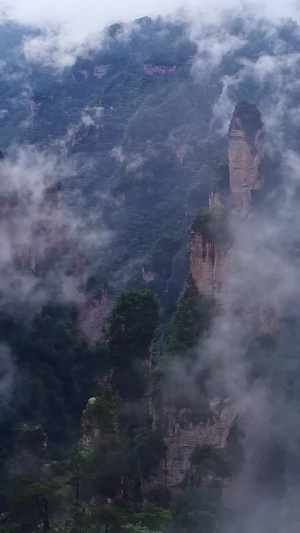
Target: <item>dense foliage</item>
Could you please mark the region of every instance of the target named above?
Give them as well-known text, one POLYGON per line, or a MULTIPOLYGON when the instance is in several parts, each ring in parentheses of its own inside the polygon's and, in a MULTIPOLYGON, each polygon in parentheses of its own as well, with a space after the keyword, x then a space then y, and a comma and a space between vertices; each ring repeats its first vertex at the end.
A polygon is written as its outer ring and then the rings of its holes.
POLYGON ((151 344, 158 321, 159 317, 159 310, 158 299, 156 295, 147 289, 141 291, 136 289, 129 289, 118 297, 113 308, 109 325, 109 354, 112 362, 113 372, 113 386, 123 399, 130 400, 128 399, 136 400, 141 399, 145 393, 149 378, 149 368, 151 356, 151 344))
POLYGON ((206 331, 207 333, 212 317, 215 304, 214 299, 205 295, 200 295, 191 276, 189 276, 184 293, 178 302, 178 306, 174 316, 174 325, 172 334, 167 341, 167 351, 171 354, 183 354, 187 351, 195 346, 206 331))
POLYGON ((5 425, 1 427, 2 450, 1 472, 2 473, 0 531, 8 532, 62 531, 91 533, 95 531, 116 532, 124 531, 145 532, 159 528, 162 523, 170 520, 172 514, 152 504, 142 504, 140 483, 155 472, 164 454, 165 445, 160 432, 152 426, 146 411, 136 404, 136 415, 128 416, 126 404, 121 400, 136 402, 143 399, 150 372, 143 380, 143 368, 135 365, 149 360, 151 343, 159 316, 158 298, 151 291, 132 289, 126 291, 117 299, 110 318, 107 340, 101 345, 89 346, 78 331, 75 310, 50 306, 44 309, 31 321, 15 320, 6 316, 1 317, 1 339, 20 358, 16 362, 22 373, 23 397, 21 403, 17 396, 6 414, 5 425), (98 388, 96 381, 112 374, 114 387, 121 396, 112 391, 108 381, 104 387, 98 388), (80 446, 80 420, 82 414, 83 439, 80 446), (81 413, 94 390, 95 394, 81 413))
POLYGON ((228 246, 230 238, 230 233, 228 227, 228 216, 226 210, 217 210, 201 209, 194 217, 192 223, 192 232, 196 233, 201 235, 205 244, 207 243, 211 244, 213 249, 216 247, 225 250, 228 246))

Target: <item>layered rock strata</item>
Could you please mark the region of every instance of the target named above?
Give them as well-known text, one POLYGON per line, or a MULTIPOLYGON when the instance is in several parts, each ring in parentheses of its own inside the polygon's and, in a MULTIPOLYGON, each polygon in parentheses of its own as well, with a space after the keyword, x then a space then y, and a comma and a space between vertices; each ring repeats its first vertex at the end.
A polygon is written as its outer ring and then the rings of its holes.
POLYGON ((169 409, 165 412, 164 429, 166 447, 166 455, 163 462, 159 468, 157 476, 149 481, 144 483, 144 493, 149 493, 154 487, 165 487, 174 494, 178 493, 188 482, 188 478, 192 473, 191 455, 196 446, 209 446, 219 448, 225 448, 227 443, 227 439, 232 428, 236 417, 236 411, 234 407, 228 404, 224 406, 220 399, 215 399, 210 401, 210 415, 205 422, 192 422, 189 410, 183 409, 179 411, 174 408, 169 409))
POLYGON ((263 178, 260 173, 260 167, 263 156, 263 130, 260 128, 253 132, 253 138, 252 142, 247 136, 247 125, 244 124, 239 116, 234 116, 231 122, 229 130, 229 151, 228 156, 229 164, 230 182, 231 210, 238 213, 241 217, 247 215, 251 209, 252 203, 253 191, 260 189, 263 185, 263 178))

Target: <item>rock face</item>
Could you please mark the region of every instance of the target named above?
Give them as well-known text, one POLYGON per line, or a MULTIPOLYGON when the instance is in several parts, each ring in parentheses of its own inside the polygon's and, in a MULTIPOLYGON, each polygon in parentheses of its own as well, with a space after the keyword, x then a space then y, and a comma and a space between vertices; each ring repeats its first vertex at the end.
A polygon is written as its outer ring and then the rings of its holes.
POLYGON ((79 318, 78 318, 80 329, 91 343, 94 343, 100 340, 103 336, 103 327, 107 320, 110 310, 110 303, 107 297, 107 292, 105 288, 102 288, 101 294, 100 298, 88 299, 82 306, 79 313, 79 318))
POLYGON ((142 276, 143 280, 147 283, 149 283, 155 280, 157 276, 158 275, 154 272, 144 267, 142 267, 142 276))
POLYGON ((189 144, 185 143, 181 143, 177 146, 176 151, 176 156, 180 163, 183 163, 184 160, 187 155, 193 151, 192 147, 189 144))
POLYGON ((98 65, 94 67, 93 76, 99 79, 105 77, 109 69, 110 65, 108 64, 104 65, 98 65))
POLYGON ((237 105, 229 128, 229 151, 228 155, 229 165, 231 204, 231 211, 237 212, 241 215, 247 215, 251 208, 253 191, 262 187, 264 182, 263 178, 260 172, 260 167, 263 156, 263 135, 262 124, 258 110, 252 105, 244 102, 237 105))
MULTIPOLYGON (((209 200, 209 209, 201 212, 194 218, 189 245, 189 275, 200 295, 211 297, 222 307, 221 294, 222 286, 231 267, 230 243, 223 231, 228 222, 229 217, 247 217, 251 211, 253 191, 262 187, 264 181, 260 171, 263 149, 262 143, 263 137, 260 114, 254 106, 244 103, 236 107, 229 129, 229 141, 228 166, 224 166, 220 177, 216 182, 216 186, 209 200)), ((183 485, 191 470, 190 458, 195 446, 208 445, 223 449, 227 447, 229 434, 237 421, 237 407, 219 401, 210 399, 210 411, 214 415, 207 422, 181 423, 185 416, 185 411, 178 411, 166 407, 164 413, 165 421, 163 426, 167 448, 165 458, 154 483, 168 488, 172 493, 176 493, 183 485)), ((264 329, 268 331, 268 313, 263 310, 264 320, 264 329)))
POLYGON ((81 420, 82 433, 82 437, 80 441, 80 448, 84 450, 90 449, 93 442, 96 439, 101 435, 101 431, 99 427, 93 423, 93 419, 90 413, 90 407, 94 405, 96 401, 96 397, 93 397, 88 400, 86 408, 83 412, 81 420))
POLYGON ((220 195, 217 191, 215 191, 211 193, 209 199, 209 209, 212 210, 221 210, 225 208, 220 195))
MULTIPOLYGON (((276 401, 271 383, 265 378, 247 385, 238 403, 231 405, 229 398, 223 398, 223 403, 208 398, 210 405, 209 412, 216 415, 206 421, 190 422, 197 405, 189 410, 176 410, 165 406, 163 427, 165 431, 166 455, 155 483, 165 487, 175 494, 181 489, 193 482, 192 454, 196 446, 210 446, 228 451, 232 445, 241 457, 240 469, 236 475, 219 481, 222 489, 222 503, 234 516, 222 531, 233 533, 242 531, 291 532, 296 518, 286 530, 287 519, 284 515, 283 503, 286 490, 285 481, 284 450, 275 428, 277 415, 274 409, 276 401)), ((234 300, 234 293, 228 293, 234 286, 235 274, 239 276, 238 252, 241 252, 240 233, 230 230, 237 225, 248 228, 244 236, 256 226, 252 224, 256 207, 256 196, 260 199, 264 196, 264 177, 262 173, 263 147, 263 127, 258 110, 250 104, 242 103, 237 106, 230 124, 229 135, 228 167, 223 172, 210 197, 208 210, 203 210, 194 218, 189 245, 189 276, 201 297, 206 296, 214 298, 220 316, 225 318, 219 325, 226 327, 226 312, 234 300), (228 227, 223 234, 224 225, 228 227)), ((279 327, 279 310, 267 293, 263 298, 254 299, 254 308, 241 305, 242 318, 246 324, 245 331, 250 332, 251 339, 260 342, 260 336, 274 343, 279 327)), ((194 376, 197 370, 191 365, 190 373, 194 376)), ((206 480, 202 479, 199 486, 205 487, 206 480)))
POLYGON ((236 418, 236 411, 234 407, 229 405, 224 406, 220 399, 215 399, 210 402, 210 416, 206 422, 193 422, 190 417, 190 411, 186 409, 179 410, 173 409, 169 409, 165 411, 166 419, 164 420, 165 442, 167 447, 166 454, 163 463, 160 467, 157 476, 149 482, 144 484, 144 492, 148 492, 152 489, 158 486, 164 486, 173 493, 180 491, 192 474, 191 455, 196 446, 210 446, 218 448, 225 448, 227 444, 227 439, 236 418))
MULTIPOLYGON (((247 217, 251 212, 253 201, 253 192, 264 186, 264 180, 260 170, 263 156, 263 125, 260 118, 260 114, 255 106, 245 103, 237 104, 229 129, 228 172, 229 182, 222 185, 222 195, 218 190, 218 184, 209 199, 209 209, 214 216, 218 213, 226 212, 235 217, 247 217)), ((192 229, 189 248, 190 258, 190 273, 200 294, 218 297, 226 272, 227 252, 224 242, 206 239, 202 229, 196 230, 192 229)))
POLYGON ((172 66, 158 65, 154 65, 146 63, 143 66, 143 67, 145 74, 153 76, 155 74, 163 74, 174 73, 176 70, 176 65, 172 66))
POLYGON ((221 285, 224 260, 224 251, 218 249, 214 242, 207 241, 201 233, 192 230, 189 245, 190 271, 193 280, 200 294, 216 297, 219 293, 221 285))

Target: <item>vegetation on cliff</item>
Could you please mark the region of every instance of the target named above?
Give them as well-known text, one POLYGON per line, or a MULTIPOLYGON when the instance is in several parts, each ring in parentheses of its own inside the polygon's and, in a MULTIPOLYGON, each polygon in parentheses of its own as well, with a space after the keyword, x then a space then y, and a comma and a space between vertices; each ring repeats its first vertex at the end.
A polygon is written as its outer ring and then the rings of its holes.
MULTIPOLYGON (((37 401, 30 404, 32 412, 25 411, 23 416, 29 423, 18 430, 14 420, 12 428, 6 431, 6 436, 13 444, 12 456, 5 442, 4 449, 9 464, 3 463, 1 489, 2 493, 0 523, 0 531, 32 533, 42 527, 44 531, 84 532, 89 533, 101 530, 111 532, 129 531, 146 533, 159 528, 161 523, 169 521, 171 517, 170 512, 154 505, 142 503, 140 481, 154 474, 164 454, 165 445, 159 430, 152 426, 147 410, 142 404, 149 378, 149 373, 143 378, 144 368, 137 363, 149 361, 151 343, 159 315, 158 297, 149 290, 128 289, 118 298, 111 313, 107 341, 100 347, 89 348, 90 354, 82 353, 86 358, 84 364, 91 364, 90 382, 86 381, 88 375, 86 367, 85 380, 79 380, 88 395, 95 389, 95 397, 89 401, 82 418, 84 436, 82 447, 75 446, 75 450, 67 451, 70 444, 79 441, 80 433, 72 435, 66 423, 76 405, 70 404, 72 388, 68 384, 69 404, 60 409, 60 417, 54 410, 55 426, 52 417, 46 422, 43 417, 43 406, 37 401), (120 396, 109 389, 109 379, 106 386, 96 390, 96 379, 109 375, 113 371, 112 384, 120 396), (59 423, 65 426, 60 432, 60 442, 57 437, 56 428, 59 423), (128 414, 126 405, 128 400, 135 414, 128 414), (17 430, 17 439, 12 437, 17 430)), ((85 345, 75 328, 71 337, 63 336, 68 323, 56 322, 44 310, 41 317, 37 317, 33 338, 42 351, 45 362, 55 356, 55 349, 70 355, 71 338, 80 351, 85 345), (43 336, 38 340, 38 323, 41 328, 44 320, 46 329, 42 329, 43 336)), ((29 337, 15 338, 15 328, 20 326, 3 318, 2 335, 6 334, 6 342, 14 342, 14 349, 26 340, 29 352, 33 345, 29 337)), ((56 387, 51 390, 53 401, 62 402, 63 383, 58 389, 60 374, 56 374, 56 387)), ((79 431, 80 411, 85 400, 80 398, 78 389, 76 399, 81 405, 77 412, 77 426, 79 431)), ((67 311, 55 309, 55 317, 68 320, 67 311)), ((78 372, 83 373, 83 368, 72 368, 74 378, 79 379, 78 372)), ((70 369, 68 379, 72 377, 70 369)))
POLYGON ((205 332, 207 332, 212 319, 215 303, 213 299, 204 295, 200 295, 191 276, 189 276, 184 292, 178 303, 177 309, 174 315, 174 320, 173 331, 167 342, 167 352, 170 354, 183 354, 192 348, 198 343, 205 332))
POLYGON ((230 242, 230 234, 228 226, 228 213, 225 209, 217 210, 201 209, 193 218, 191 231, 202 236, 204 243, 208 243, 220 249, 226 249, 230 242))
POLYGON ((236 118, 240 120, 243 128, 245 132, 246 137, 253 152, 256 150, 255 144, 255 140, 257 132, 263 128, 263 123, 261 119, 261 114, 257 108, 256 105, 247 101, 242 101, 237 104, 235 108, 232 120, 232 124, 236 118))
POLYGON ((113 371, 112 381, 114 388, 124 400, 138 400, 144 396, 149 380, 149 373, 151 362, 151 344, 158 321, 159 317, 159 306, 158 297, 151 291, 147 289, 142 290, 134 289, 128 289, 118 297, 112 310, 108 331, 108 352, 111 360, 113 371))
POLYGON ((228 454, 227 451, 221 448, 217 448, 211 445, 196 445, 191 455, 190 460, 195 469, 198 479, 196 483, 201 485, 201 478, 209 475, 214 475, 221 478, 227 478, 231 477, 234 467, 234 463, 228 454))

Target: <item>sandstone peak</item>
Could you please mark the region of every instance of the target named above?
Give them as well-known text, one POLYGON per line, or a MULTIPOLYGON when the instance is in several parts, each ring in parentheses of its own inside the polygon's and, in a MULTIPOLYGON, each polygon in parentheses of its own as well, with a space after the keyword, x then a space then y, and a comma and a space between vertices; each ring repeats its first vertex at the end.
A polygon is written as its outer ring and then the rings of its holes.
POLYGON ((243 215, 247 215, 251 209, 253 191, 259 189, 263 186, 263 178, 261 175, 260 168, 263 156, 263 124, 261 119, 261 115, 255 105, 247 102, 240 102, 236 107, 229 128, 229 150, 228 154, 229 168, 229 175, 231 202, 232 211, 235 211, 243 215))
POLYGON ((256 105, 247 101, 240 101, 236 106, 232 118, 229 129, 229 135, 230 137, 233 131, 242 131, 250 144, 254 143, 257 132, 263 128, 263 123, 261 119, 261 114, 257 108, 256 105))
POLYGON ((228 237, 225 230, 226 226, 226 216, 231 215, 236 215, 240 217, 246 217, 251 213, 253 206, 253 197, 254 191, 260 189, 264 183, 262 174, 263 144, 263 124, 260 113, 255 105, 248 102, 241 102, 236 105, 229 129, 228 163, 219 166, 216 172, 214 187, 209 199, 209 210, 201 210, 195 218, 192 227, 189 249, 190 267, 190 275, 200 294, 218 297, 226 269, 226 258, 228 245, 227 241, 228 237))

